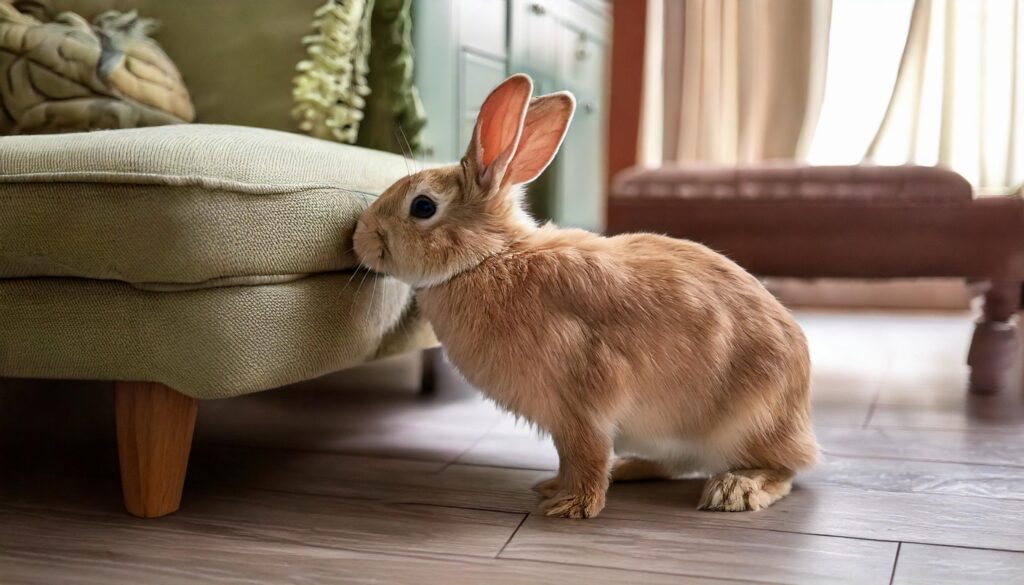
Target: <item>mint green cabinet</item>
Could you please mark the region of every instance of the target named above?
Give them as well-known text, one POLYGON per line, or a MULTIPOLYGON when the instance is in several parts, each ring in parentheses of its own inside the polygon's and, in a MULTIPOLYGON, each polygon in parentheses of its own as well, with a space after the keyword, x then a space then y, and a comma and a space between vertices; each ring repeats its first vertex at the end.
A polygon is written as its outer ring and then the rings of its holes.
POLYGON ((424 136, 426 155, 431 160, 447 162, 457 160, 465 150, 480 105, 491 89, 508 75, 507 0, 413 0, 413 41, 416 52, 415 82, 420 92, 428 118, 424 136))
POLYGON ((417 51, 416 79, 429 120, 425 135, 429 159, 454 162, 465 151, 480 104, 492 87, 512 72, 524 72, 534 78, 537 94, 566 89, 573 92, 579 104, 571 130, 555 163, 529 189, 530 210, 541 219, 552 219, 562 225, 602 230, 606 143, 605 120, 607 49, 610 25, 610 9, 603 0, 414 0, 414 43, 417 51))

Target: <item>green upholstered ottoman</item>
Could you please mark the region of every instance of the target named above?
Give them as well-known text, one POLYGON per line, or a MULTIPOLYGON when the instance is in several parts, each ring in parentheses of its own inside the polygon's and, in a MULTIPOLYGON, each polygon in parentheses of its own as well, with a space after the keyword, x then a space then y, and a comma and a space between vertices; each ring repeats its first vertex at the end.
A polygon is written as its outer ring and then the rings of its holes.
POLYGON ((177 509, 197 399, 229 397, 297 382, 390 354, 437 345, 427 324, 417 314, 410 289, 392 278, 359 271, 350 240, 357 216, 375 195, 406 172, 405 162, 398 156, 275 131, 233 126, 184 125, 75 134, 0 138, 0 376, 116 380, 118 435, 126 502, 131 512, 152 517, 177 509))

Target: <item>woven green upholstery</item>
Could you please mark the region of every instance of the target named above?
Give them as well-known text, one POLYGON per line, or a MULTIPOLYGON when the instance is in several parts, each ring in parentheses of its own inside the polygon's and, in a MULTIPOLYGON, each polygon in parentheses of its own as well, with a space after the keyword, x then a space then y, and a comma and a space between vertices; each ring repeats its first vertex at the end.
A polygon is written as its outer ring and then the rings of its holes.
POLYGON ((63 276, 121 280, 132 283, 198 284, 217 278, 236 277, 270 277, 352 269, 357 263, 350 250, 355 220, 372 196, 361 192, 377 194, 407 171, 402 157, 277 131, 234 126, 178 125, 152 128, 41 136, 0 137, 0 277, 63 276))
POLYGON ((0 138, 0 376, 158 381, 197 398, 221 398, 296 382, 388 354, 435 344, 431 333, 416 313, 410 289, 391 278, 352 273, 351 235, 359 212, 384 188, 407 171, 402 157, 275 131, 229 126, 186 125, 77 134, 0 138))

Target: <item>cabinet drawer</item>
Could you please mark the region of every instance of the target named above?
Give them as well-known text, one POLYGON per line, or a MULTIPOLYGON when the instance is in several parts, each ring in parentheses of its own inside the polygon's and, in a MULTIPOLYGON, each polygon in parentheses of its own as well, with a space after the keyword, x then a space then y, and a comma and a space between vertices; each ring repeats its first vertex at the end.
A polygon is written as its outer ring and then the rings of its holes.
POLYGON ((458 3, 461 45, 501 58, 505 57, 507 53, 507 0, 463 0, 458 3))

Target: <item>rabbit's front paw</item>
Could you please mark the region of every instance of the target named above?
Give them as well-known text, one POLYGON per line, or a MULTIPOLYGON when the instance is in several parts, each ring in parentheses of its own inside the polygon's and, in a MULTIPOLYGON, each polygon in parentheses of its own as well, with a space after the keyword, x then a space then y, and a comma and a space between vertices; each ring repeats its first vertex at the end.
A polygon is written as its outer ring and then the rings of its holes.
POLYGON ((533 485, 531 489, 544 498, 551 498, 561 490, 561 480, 559 476, 555 476, 544 480, 543 480, 533 485))
POLYGON ((605 506, 605 493, 599 492, 586 494, 573 494, 563 493, 550 498, 541 504, 541 509, 546 516, 580 519, 596 517, 605 506))

